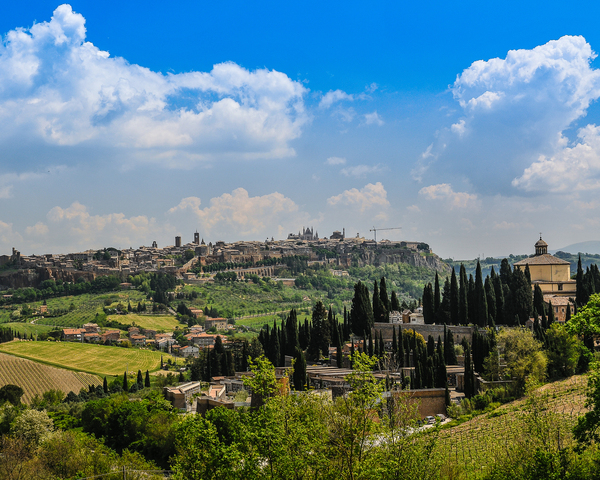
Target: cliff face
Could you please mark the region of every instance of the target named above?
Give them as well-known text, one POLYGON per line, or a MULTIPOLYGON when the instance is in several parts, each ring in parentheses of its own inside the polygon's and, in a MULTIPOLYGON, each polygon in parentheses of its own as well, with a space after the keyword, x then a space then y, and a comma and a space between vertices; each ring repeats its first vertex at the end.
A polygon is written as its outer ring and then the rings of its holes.
POLYGON ((72 270, 67 270, 52 268, 38 268, 36 269, 27 269, 10 271, 0 276, 0 285, 6 288, 15 288, 38 287, 41 282, 48 279, 61 280, 64 282, 76 282, 79 278, 83 278, 87 281, 93 281, 97 275, 93 272, 87 272, 72 270))
POLYGON ((443 273, 450 273, 450 267, 441 261, 440 257, 434 254, 424 256, 416 252, 408 250, 393 249, 395 250, 376 249, 378 250, 367 250, 361 253, 358 258, 358 266, 372 265, 377 266, 388 263, 405 263, 417 267, 424 267, 436 270, 443 273))

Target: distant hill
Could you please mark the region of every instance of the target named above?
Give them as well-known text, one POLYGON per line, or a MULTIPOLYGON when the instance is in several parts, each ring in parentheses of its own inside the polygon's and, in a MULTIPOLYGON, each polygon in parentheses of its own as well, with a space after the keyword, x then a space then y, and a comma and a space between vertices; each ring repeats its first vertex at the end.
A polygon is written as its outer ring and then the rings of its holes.
POLYGON ((596 254, 600 254, 600 241, 588 241, 584 242, 581 242, 569 245, 565 247, 550 251, 553 254, 559 251, 576 255, 576 254, 580 253, 596 254))

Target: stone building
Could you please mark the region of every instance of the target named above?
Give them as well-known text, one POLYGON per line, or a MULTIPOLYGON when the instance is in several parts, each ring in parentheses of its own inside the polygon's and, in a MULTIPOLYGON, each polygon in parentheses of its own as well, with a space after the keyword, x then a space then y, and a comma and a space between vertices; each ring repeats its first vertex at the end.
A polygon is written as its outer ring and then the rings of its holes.
POLYGON ((533 289, 537 284, 544 294, 549 294, 569 296, 575 296, 576 290, 576 280, 571 280, 570 267, 570 263, 554 256, 548 253, 548 244, 541 238, 535 243, 535 255, 515 263, 514 267, 524 271, 528 265, 533 289))

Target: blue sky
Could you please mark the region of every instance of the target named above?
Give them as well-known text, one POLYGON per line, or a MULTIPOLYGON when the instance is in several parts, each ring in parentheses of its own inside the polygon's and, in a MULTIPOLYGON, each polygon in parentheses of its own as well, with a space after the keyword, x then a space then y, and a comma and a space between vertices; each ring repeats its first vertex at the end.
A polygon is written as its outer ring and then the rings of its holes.
POLYGON ((599 8, 592 3, 565 5, 506 2, 499 4, 432 2, 426 4, 390 2, 302 2, 176 2, 73 2, 69 5, 40 1, 6 6, 0 21, 3 43, 0 53, 0 250, 7 253, 13 245, 25 254, 73 251, 104 246, 169 245, 177 234, 188 242, 196 228, 206 240, 283 238, 305 226, 314 226, 322 236, 345 227, 348 234, 370 236, 369 228, 399 227, 388 238, 426 241, 443 257, 463 258, 529 252, 541 231, 552 248, 600 238, 600 110, 599 33, 595 21, 599 8))

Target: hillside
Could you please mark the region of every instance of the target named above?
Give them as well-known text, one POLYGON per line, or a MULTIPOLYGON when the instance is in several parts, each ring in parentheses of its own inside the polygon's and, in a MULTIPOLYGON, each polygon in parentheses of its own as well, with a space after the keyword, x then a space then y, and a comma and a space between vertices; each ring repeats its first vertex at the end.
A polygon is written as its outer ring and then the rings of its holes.
POLYGON ((0 353, 0 386, 11 384, 17 385, 24 389, 22 400, 28 404, 36 393, 41 397, 44 392, 54 389, 58 389, 67 394, 72 391, 78 394, 82 387, 87 389, 89 385, 101 385, 102 381, 97 376, 86 373, 67 370, 53 367, 22 358, 0 353))
MULTIPOLYGON (((556 250, 575 255, 582 253, 593 255, 600 255, 600 241, 587 241, 573 244, 560 248, 556 250)), ((556 251, 552 251, 553 254, 556 251)))
POLYGON ((501 406, 488 413, 477 416, 466 422, 440 431, 434 453, 442 464, 446 459, 464 466, 467 474, 481 474, 500 461, 513 454, 510 450, 516 448, 533 448, 541 441, 560 442, 561 447, 571 445, 573 441, 572 430, 579 416, 585 412, 585 391, 587 383, 587 376, 574 376, 568 379, 547 384, 537 389, 529 396, 501 406), (538 438, 539 435, 547 435, 543 438, 538 438))

